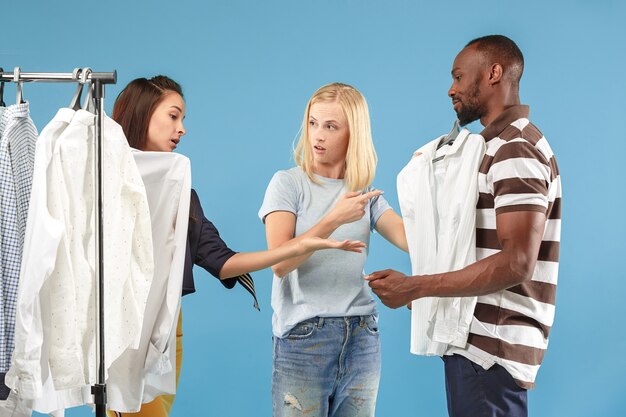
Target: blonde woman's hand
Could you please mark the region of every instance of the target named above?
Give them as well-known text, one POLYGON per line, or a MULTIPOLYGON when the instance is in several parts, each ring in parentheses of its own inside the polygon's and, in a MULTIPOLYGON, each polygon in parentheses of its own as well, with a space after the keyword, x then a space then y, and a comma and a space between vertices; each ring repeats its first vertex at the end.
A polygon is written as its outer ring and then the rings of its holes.
POLYGON ((339 241, 331 239, 325 239, 317 237, 307 237, 301 239, 299 242, 304 253, 325 249, 337 249, 352 252, 362 253, 362 249, 366 247, 365 243, 358 240, 349 240, 339 241))
POLYGON ((384 192, 380 190, 374 190, 363 194, 359 192, 351 192, 347 193, 338 200, 334 207, 328 215, 330 221, 334 223, 338 227, 341 225, 356 221, 362 218, 365 213, 365 208, 371 198, 381 195, 384 192))

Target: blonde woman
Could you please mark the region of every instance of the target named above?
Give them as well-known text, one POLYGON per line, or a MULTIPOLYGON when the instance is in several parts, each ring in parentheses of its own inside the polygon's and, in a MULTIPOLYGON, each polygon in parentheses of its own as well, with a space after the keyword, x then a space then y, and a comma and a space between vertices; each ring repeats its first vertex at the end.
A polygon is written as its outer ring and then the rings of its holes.
MULTIPOLYGON (((335 251, 300 256, 275 264, 272 296, 274 345, 273 364, 273 416, 299 416, 308 411, 317 416, 349 417, 374 416, 380 371, 380 351, 376 303, 363 276, 366 253, 342 253, 335 251)), ((334 83, 322 87, 313 94, 306 107, 300 140, 295 151, 296 167, 276 173, 268 186, 259 215, 265 223, 268 247, 272 249, 310 237, 359 240, 368 244, 371 230, 375 229, 390 242, 406 251, 406 240, 401 218, 391 210, 379 191, 372 188, 377 160, 372 140, 367 103, 362 95, 350 85, 334 83)))
MULTIPOLYGON (((311 251, 326 249, 338 249, 352 251, 361 251, 364 246, 362 242, 346 241, 340 242, 312 237, 291 245, 285 245, 275 250, 252 252, 236 252, 230 249, 220 236, 217 229, 204 215, 198 195, 192 189, 186 258, 182 292, 183 296, 195 292, 192 268, 195 264, 205 269, 221 281, 228 289, 236 285, 238 275, 266 268, 276 262, 311 251)), ((148 79, 139 77, 128 84, 116 99, 113 110, 113 118, 121 125, 131 147, 145 151, 173 152, 186 132, 183 123, 186 107, 181 86, 170 78, 162 75, 148 79)), ((143 405, 138 413, 122 413, 111 410, 106 414, 110 417, 132 416, 137 417, 169 417, 175 397, 174 395, 161 395, 152 401, 143 405)), ((177 330, 177 383, 182 361, 182 313, 177 330)))

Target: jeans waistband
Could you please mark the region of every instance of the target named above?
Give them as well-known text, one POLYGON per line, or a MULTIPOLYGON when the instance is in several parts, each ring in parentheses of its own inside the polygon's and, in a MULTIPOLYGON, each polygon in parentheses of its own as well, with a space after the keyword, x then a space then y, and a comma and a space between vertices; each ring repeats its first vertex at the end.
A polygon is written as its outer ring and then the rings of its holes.
POLYGON ((317 328, 323 328, 325 321, 340 321, 348 324, 351 322, 358 321, 360 326, 363 327, 367 320, 373 320, 377 321, 379 315, 375 314, 369 314, 371 315, 356 316, 334 317, 316 317, 311 320, 314 321, 317 328))

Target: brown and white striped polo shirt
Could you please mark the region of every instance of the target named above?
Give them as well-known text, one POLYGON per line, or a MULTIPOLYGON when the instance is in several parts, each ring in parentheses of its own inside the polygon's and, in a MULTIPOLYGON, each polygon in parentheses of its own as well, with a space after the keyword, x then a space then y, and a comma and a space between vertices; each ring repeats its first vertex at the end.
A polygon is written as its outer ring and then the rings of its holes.
POLYGON ((496 233, 496 214, 518 211, 538 211, 546 214, 547 221, 537 261, 532 280, 496 293, 478 297, 466 349, 450 349, 447 353, 458 353, 487 368, 496 362, 504 367, 522 388, 532 388, 548 344, 548 335, 553 324, 558 271, 561 219, 561 181, 555 157, 545 137, 528 119, 529 106, 519 105, 508 109, 481 132, 486 142, 486 154, 480 167, 478 180, 479 196, 477 207, 477 260, 484 259, 502 249, 496 233))

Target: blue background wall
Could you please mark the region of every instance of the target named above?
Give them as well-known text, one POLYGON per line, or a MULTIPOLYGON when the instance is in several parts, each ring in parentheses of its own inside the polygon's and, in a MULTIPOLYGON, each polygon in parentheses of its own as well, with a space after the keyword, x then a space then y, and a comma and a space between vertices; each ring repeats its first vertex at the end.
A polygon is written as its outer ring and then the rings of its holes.
MULTIPOLYGON (((531 105, 531 117, 549 139, 560 165, 564 190, 563 230, 556 321, 536 389, 530 393, 530 416, 623 416, 626 405, 626 334, 624 330, 626 279, 623 262, 626 245, 624 175, 626 95, 626 9, 624 1, 538 1, 512 2, 448 1, 444 2, 345 0, 244 2, 239 0, 203 2, 119 1, 73 3, 62 6, 57 2, 6 3, 0 11, 0 65, 9 70, 18 65, 25 71, 70 71, 75 67, 89 66, 98 71, 118 70, 118 84, 107 89, 107 108, 110 112, 116 94, 130 79, 163 73, 182 83, 187 101, 187 134, 178 150, 192 159, 193 182, 207 213, 232 247, 242 252, 265 249, 264 228, 256 214, 272 173, 293 165, 290 152, 307 99, 318 86, 337 80, 355 85, 367 98, 370 106, 374 138, 380 161, 375 184, 396 208, 395 176, 418 146, 449 129, 455 116, 447 94, 453 58, 466 42, 483 34, 502 33, 514 39, 525 54, 526 68, 521 87, 522 101, 531 105)), ((204 271, 196 271, 197 293, 184 299, 185 351, 181 381, 172 416, 271 416, 271 272, 267 270, 254 274, 263 310, 257 314, 244 290, 227 291, 204 271)), ((405 309, 394 311, 380 306, 383 365, 377 415, 445 416, 446 412, 441 360, 409 355, 409 312, 405 309)), ((25 97, 31 101, 33 118, 40 129, 72 97, 73 85, 25 85, 25 97)), ((390 267, 409 272, 408 258, 376 236, 372 239, 367 271, 390 267)), ((69 416, 87 416, 91 412, 85 407, 70 412, 69 416)), ((7 86, 10 102, 15 86, 7 86)))

